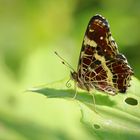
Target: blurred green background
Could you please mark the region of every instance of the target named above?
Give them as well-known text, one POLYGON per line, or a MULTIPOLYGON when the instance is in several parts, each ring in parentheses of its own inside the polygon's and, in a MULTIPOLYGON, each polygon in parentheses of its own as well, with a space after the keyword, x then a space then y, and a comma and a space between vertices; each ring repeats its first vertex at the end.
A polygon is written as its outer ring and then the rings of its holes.
POLYGON ((140 78, 140 74, 139 57, 140 53, 139 49, 140 45, 140 31, 139 27, 140 23, 140 0, 119 0, 115 1, 109 0, 56 0, 0 0, 0 78, 0 90, 1 88, 0 97, 0 140, 23 140, 58 139, 62 140, 73 139, 73 140, 80 139, 92 139, 92 136, 83 130, 79 121, 80 117, 80 112, 78 107, 74 102, 60 99, 48 99, 41 95, 24 92, 25 90, 34 86, 52 82, 60 80, 64 78, 69 78, 69 69, 62 65, 61 64, 59 59, 53 54, 55 50, 72 65, 76 69, 84 33, 90 18, 97 13, 102 15, 107 18, 110 24, 112 34, 118 45, 120 52, 124 53, 134 71, 137 78, 140 78))

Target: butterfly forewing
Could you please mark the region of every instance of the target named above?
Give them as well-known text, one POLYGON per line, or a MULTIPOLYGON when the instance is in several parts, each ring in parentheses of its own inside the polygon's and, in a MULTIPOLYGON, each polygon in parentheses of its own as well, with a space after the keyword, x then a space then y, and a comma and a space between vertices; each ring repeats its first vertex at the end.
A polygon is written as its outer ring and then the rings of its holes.
POLYGON ((127 60, 123 55, 119 53, 118 48, 116 43, 111 35, 111 34, 108 22, 105 18, 100 15, 94 15, 89 22, 84 38, 80 54, 78 66, 77 73, 74 72, 72 76, 73 78, 77 83, 78 87, 79 87, 88 91, 89 91, 95 88, 102 91, 106 92, 112 95, 114 95, 118 92, 120 92, 124 93, 127 89, 128 86, 130 86, 129 82, 133 73, 132 69, 128 64, 127 60))

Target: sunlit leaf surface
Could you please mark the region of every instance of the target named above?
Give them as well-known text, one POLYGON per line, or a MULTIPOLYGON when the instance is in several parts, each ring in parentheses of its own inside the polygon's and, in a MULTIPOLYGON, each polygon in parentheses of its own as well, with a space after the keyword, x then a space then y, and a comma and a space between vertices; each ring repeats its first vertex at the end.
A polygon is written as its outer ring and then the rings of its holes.
POLYGON ((48 85, 48 87, 42 87, 31 89, 31 91, 39 93, 44 95, 48 97, 49 98, 58 98, 71 99, 78 104, 81 111, 81 122, 83 125, 85 130, 90 132, 94 139, 100 140, 101 139, 110 140, 114 138, 122 140, 134 139, 137 140, 140 138, 140 113, 139 109, 140 107, 139 100, 140 102, 139 88, 140 84, 138 80, 135 78, 133 78, 132 85, 127 94, 119 94, 113 97, 109 95, 103 94, 105 93, 99 93, 97 90, 94 96, 96 101, 96 104, 94 104, 92 96, 90 95, 86 92, 78 92, 78 94, 75 99, 73 99, 75 92, 74 90, 70 89, 63 89, 59 88, 59 84, 57 83, 52 85, 48 85), (136 90, 133 89, 138 89, 136 90))

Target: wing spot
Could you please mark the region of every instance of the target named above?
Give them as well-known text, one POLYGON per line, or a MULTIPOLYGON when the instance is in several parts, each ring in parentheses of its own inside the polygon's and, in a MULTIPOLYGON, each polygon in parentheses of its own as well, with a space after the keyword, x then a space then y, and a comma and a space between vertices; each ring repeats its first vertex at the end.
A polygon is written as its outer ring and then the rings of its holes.
POLYGON ((100 40, 103 40, 103 36, 102 37, 101 35, 100 40))

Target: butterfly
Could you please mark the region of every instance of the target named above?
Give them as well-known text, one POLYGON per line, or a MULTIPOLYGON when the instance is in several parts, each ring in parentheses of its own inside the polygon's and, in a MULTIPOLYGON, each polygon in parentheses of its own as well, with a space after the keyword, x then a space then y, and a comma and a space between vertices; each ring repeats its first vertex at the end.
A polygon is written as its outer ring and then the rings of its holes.
POLYGON ((118 51, 118 47, 110 32, 110 27, 108 22, 105 18, 100 15, 96 15, 91 18, 87 27, 83 41, 81 50, 79 60, 77 71, 71 72, 71 76, 72 78, 76 83, 78 87, 87 91, 92 91, 90 90, 96 89, 112 95, 116 95, 118 92, 123 93, 125 93, 130 84, 131 77, 134 73, 132 69, 128 63, 126 57, 118 51))
POLYGON ((123 54, 118 51, 118 47, 110 32, 110 27, 108 22, 105 18, 100 15, 97 14, 91 18, 87 27, 84 37, 80 54, 77 70, 72 69, 71 74, 72 79, 73 79, 78 87, 85 90, 89 92, 95 89, 99 90, 111 95, 115 95, 119 92, 121 93, 125 93, 130 84, 131 77, 134 73, 128 62, 126 58, 123 54))

